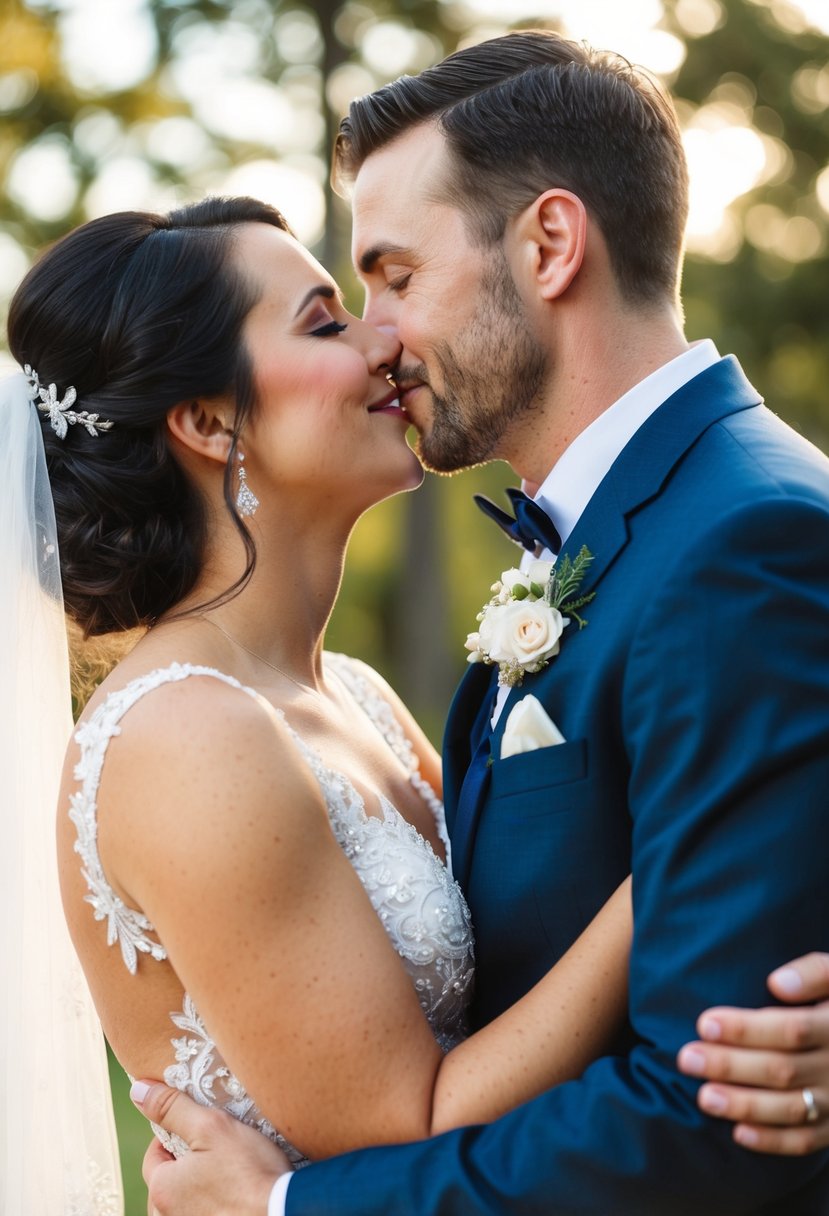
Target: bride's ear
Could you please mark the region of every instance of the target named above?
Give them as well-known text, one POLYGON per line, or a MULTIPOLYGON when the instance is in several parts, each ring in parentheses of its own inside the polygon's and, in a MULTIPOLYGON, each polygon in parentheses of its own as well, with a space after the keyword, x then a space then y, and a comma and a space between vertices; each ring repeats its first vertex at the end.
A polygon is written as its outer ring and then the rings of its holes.
POLYGON ((232 437, 232 411, 226 403, 197 399, 178 403, 167 412, 167 425, 172 437, 190 451, 223 464, 227 461, 232 437))

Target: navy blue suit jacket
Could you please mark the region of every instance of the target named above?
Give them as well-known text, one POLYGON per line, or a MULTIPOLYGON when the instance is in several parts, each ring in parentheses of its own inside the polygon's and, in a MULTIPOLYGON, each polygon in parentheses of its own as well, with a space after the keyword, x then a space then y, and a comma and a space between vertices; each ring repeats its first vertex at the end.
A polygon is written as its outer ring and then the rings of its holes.
MULTIPOLYGON (((583 589, 596 591, 587 629, 566 631, 559 657, 512 692, 493 739, 493 762, 471 831, 452 839, 457 871, 468 894, 476 934, 478 969, 474 1022, 481 1025, 521 996, 572 943, 627 873, 633 871, 635 928, 630 970, 630 1050, 596 1061, 579 1080, 559 1086, 487 1127, 461 1129, 420 1144, 367 1150, 315 1165, 290 1183, 287 1216, 536 1216, 738 1216, 743 1213, 808 1216, 829 1212, 828 1156, 783 1159, 752 1154, 732 1144, 729 1126, 701 1116, 695 1104, 697 1084, 675 1071, 676 1050, 695 1035, 694 1018, 709 1004, 767 1004, 765 976, 775 965, 811 949, 826 948, 829 935, 829 462, 766 409, 731 357, 694 378, 650 417, 621 454, 589 504, 564 550, 574 555, 583 543, 596 555, 583 589), (540 699, 567 742, 500 761, 500 738, 510 705, 530 691, 540 699)), ((494 677, 490 668, 471 667, 454 700, 445 737, 445 793, 451 833, 462 776, 470 757, 469 732, 494 677)))

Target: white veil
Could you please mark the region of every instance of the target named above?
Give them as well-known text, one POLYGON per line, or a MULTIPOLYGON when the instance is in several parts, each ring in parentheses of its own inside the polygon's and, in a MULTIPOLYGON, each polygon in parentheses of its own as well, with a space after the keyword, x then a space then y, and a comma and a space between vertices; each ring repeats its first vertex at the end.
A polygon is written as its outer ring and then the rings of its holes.
POLYGON ((123 1201, 104 1043, 101 1029, 63 919, 58 883, 54 824, 63 756, 72 728, 68 659, 54 515, 40 426, 28 381, 22 372, 0 381, 0 1216, 121 1216, 123 1201))

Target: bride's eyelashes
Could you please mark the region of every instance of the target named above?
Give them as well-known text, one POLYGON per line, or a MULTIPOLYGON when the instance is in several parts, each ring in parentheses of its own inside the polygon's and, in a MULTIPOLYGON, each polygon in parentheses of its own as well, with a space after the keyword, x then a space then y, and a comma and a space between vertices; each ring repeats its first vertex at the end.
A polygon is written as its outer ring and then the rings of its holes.
POLYGON ((324 337, 334 335, 341 333, 347 329, 347 324, 331 321, 325 325, 311 331, 311 336, 324 337))

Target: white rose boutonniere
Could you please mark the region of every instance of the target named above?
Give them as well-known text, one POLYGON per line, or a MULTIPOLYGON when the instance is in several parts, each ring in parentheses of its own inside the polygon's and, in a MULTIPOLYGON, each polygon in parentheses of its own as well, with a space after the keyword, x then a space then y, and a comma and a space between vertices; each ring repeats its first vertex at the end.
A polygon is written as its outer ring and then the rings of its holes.
POLYGON ((584 546, 573 562, 568 556, 561 556, 556 563, 535 560, 525 572, 513 568, 502 573, 501 579, 492 586, 493 597, 478 615, 479 629, 467 637, 468 661, 499 665, 499 684, 517 686, 522 683, 525 673, 535 673, 543 669, 559 651, 560 641, 565 628, 573 618, 581 630, 587 623, 578 610, 592 600, 595 593, 579 598, 571 598, 578 589, 593 556, 584 546))

